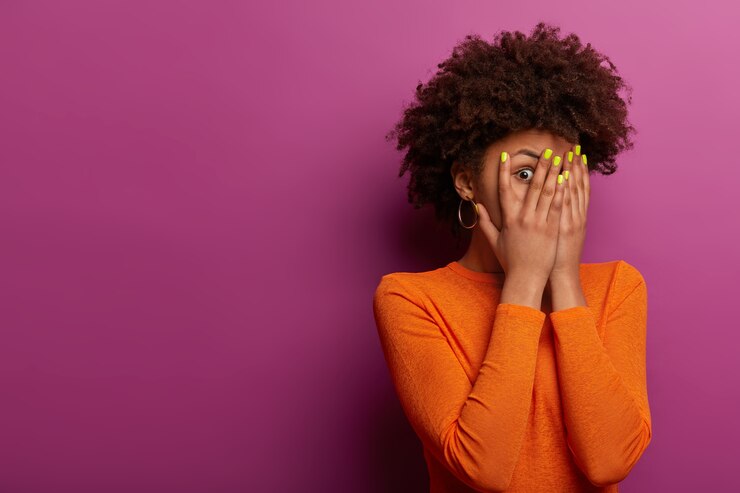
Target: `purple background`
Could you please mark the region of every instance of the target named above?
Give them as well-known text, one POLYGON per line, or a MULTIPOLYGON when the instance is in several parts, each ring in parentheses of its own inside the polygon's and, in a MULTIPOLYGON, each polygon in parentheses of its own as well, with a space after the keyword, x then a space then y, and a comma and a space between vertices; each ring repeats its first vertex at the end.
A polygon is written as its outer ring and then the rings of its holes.
POLYGON ((733 2, 424 2, 51 1, 6 0, 0 3, 0 199, 1 203, 0 492, 78 492, 427 491, 422 451, 395 398, 372 320, 371 297, 382 273, 432 269, 460 256, 445 229, 434 225, 432 209, 412 210, 397 172, 401 156, 384 138, 419 81, 426 81, 466 33, 480 33, 490 40, 498 29, 529 31, 539 19, 556 24, 609 55, 635 90, 630 120, 638 129, 635 149, 621 156, 615 176, 594 176, 585 263, 623 258, 641 270, 649 286, 648 381, 654 428, 653 442, 622 487, 623 491, 726 491, 740 488, 735 465, 740 454, 738 332, 738 137, 738 7, 733 2))

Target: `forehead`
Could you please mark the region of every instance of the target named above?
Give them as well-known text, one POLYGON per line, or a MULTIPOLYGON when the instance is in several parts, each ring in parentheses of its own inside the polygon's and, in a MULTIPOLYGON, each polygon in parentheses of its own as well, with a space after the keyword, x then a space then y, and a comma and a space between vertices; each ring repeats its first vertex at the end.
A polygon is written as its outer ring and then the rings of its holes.
POLYGON ((519 145, 524 146, 528 145, 538 149, 548 147, 552 148, 563 147, 568 147, 573 144, 566 139, 547 130, 539 129, 530 129, 526 130, 522 130, 511 133, 501 140, 501 144, 510 147, 519 145))

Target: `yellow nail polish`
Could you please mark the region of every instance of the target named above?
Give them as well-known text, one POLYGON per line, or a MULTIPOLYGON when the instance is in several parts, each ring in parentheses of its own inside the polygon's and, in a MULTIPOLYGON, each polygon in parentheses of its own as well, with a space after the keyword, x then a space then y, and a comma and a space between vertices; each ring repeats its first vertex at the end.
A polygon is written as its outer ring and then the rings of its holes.
POLYGON ((560 156, 556 156, 553 160, 553 166, 556 167, 560 164, 561 158, 560 156))
POLYGON ((544 155, 545 159, 549 159, 551 156, 553 151, 551 149, 547 148, 544 153, 544 155))
POLYGON ((501 162, 504 163, 502 162, 506 161, 508 155, 506 151, 502 151, 501 156, 501 162))
POLYGON ((584 165, 587 165, 587 159, 586 154, 583 154, 582 156, 582 160, 584 165))
POLYGON ((569 170, 565 170, 564 172, 565 178, 565 180, 568 180, 569 178, 569 170))
POLYGON ((575 147, 575 151, 576 155, 580 155, 581 150, 581 146, 580 145, 576 145, 575 147))
POLYGON ((562 184, 563 182, 563 175, 558 175, 557 180, 558 184, 562 184))
POLYGON ((573 151, 569 151, 567 155, 568 159, 568 162, 572 163, 573 159, 573 151))

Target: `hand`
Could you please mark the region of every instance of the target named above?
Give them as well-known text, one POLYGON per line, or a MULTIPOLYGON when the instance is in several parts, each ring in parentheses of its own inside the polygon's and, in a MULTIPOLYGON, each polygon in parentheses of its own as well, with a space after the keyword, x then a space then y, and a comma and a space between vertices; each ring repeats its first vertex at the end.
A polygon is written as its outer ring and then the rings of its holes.
POLYGON ((573 276, 578 280, 579 276, 580 261, 586 234, 586 224, 590 193, 590 185, 588 169, 584 163, 587 159, 585 154, 576 154, 576 149, 581 150, 579 145, 567 152, 563 160, 563 174, 569 171, 569 178, 563 181, 565 185, 564 204, 561 216, 555 261, 549 279, 560 277, 573 276), (572 163, 568 158, 569 154, 572 158, 572 163))
POLYGON ((477 204, 480 227, 508 277, 512 273, 521 274, 526 278, 532 277, 546 283, 554 264, 565 189, 564 183, 559 185, 556 180, 560 168, 552 166, 551 159, 544 156, 552 150, 546 149, 539 159, 527 193, 523 201, 518 200, 511 187, 510 156, 506 155, 506 159, 499 163, 498 191, 502 220, 501 231, 494 225, 486 209, 481 202, 477 204))

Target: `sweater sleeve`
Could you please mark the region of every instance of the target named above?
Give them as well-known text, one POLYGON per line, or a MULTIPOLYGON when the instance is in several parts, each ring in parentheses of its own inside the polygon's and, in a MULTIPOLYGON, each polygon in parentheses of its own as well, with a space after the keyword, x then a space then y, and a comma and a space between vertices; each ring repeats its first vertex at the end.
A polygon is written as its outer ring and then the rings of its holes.
POLYGON ((577 306, 549 313, 554 333, 556 357, 567 435, 567 442, 576 463, 593 484, 601 486, 620 482, 625 478, 647 448, 652 436, 652 426, 647 393, 646 365, 647 289, 643 276, 633 267, 624 262, 632 282, 628 284, 627 293, 610 312, 607 317, 603 344, 597 332, 596 319, 591 308, 587 306, 577 306))
POLYGON ((458 360, 439 325, 424 307, 424 303, 397 279, 387 275, 383 277, 374 295, 374 314, 381 344, 397 395, 410 424, 426 448, 461 481, 477 491, 501 491, 507 489, 513 475, 523 441, 531 402, 539 338, 546 314, 529 306, 505 303, 497 305, 488 347, 474 382, 470 380, 458 360))

